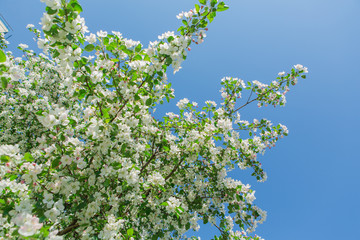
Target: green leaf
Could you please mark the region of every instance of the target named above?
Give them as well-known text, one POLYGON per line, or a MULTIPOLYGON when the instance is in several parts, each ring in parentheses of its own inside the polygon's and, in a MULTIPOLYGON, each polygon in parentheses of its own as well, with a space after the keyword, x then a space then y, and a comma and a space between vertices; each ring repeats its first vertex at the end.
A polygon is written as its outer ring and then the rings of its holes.
POLYGON ((78 3, 74 2, 72 4, 71 2, 71 7, 76 11, 80 13, 84 10, 82 8, 78 3))
POLYGON ((25 152, 24 159, 28 162, 33 162, 35 160, 32 155, 28 152, 26 154, 25 152))
POLYGON ((2 88, 5 89, 6 89, 8 85, 8 79, 4 77, 1 78, 2 88))
POLYGON ((136 113, 140 111, 140 107, 137 105, 135 105, 134 110, 135 114, 136 113))
POLYGON ((150 106, 152 103, 152 99, 150 98, 146 100, 146 106, 150 106))
POLYGON ((137 94, 135 94, 134 97, 135 101, 136 101, 140 100, 140 96, 137 94))
POLYGON ((207 4, 206 3, 206 0, 199 0, 199 3, 203 5, 207 4))
POLYGON ((106 108, 102 109, 102 110, 104 118, 110 118, 109 112, 110 110, 110 108, 106 108))
POLYGON ((180 211, 177 207, 175 210, 175 215, 176 213, 177 217, 180 217, 182 213, 181 210, 180 211))
POLYGON ((121 163, 115 162, 110 165, 116 170, 120 169, 122 167, 121 163))
POLYGON ((62 133, 59 138, 61 141, 65 141, 65 137, 62 133))
POLYGON ((57 168, 60 164, 60 158, 56 159, 52 162, 52 168, 57 168))
POLYGON ((171 36, 167 38, 168 42, 170 42, 174 40, 175 38, 172 36, 171 36))
POLYGON ((6 56, 4 52, 0 49, 0 62, 5 62, 6 60, 6 56))
POLYGON ((142 60, 142 56, 138 54, 137 55, 136 54, 132 60, 142 60))
POLYGON ((210 2, 211 7, 214 7, 216 5, 217 1, 218 0, 211 0, 211 4, 210 2))
POLYGON ((6 155, 3 155, 0 157, 1 161, 1 162, 6 163, 10 161, 10 157, 6 155))
POLYGON ((121 147, 121 153, 125 153, 126 147, 127 149, 127 144, 123 144, 121 147))
POLYGON ((106 188, 107 187, 110 185, 110 180, 108 179, 107 178, 103 184, 106 188))
POLYGON ((168 206, 168 202, 162 202, 164 203, 160 204, 162 206, 168 206))
POLYGON ((38 110, 40 111, 35 112, 36 115, 43 116, 42 112, 43 114, 43 110, 38 110))
POLYGON ((138 44, 135 48, 135 52, 140 52, 141 48, 142 48, 141 44, 138 44))
POLYGON ((11 175, 10 177, 10 181, 12 181, 18 178, 18 176, 16 175, 11 175))
POLYGON ((203 13, 202 12, 201 16, 208 16, 206 15, 210 12, 209 11, 208 7, 205 7, 205 9, 203 13))
MULTIPOLYGON (((49 230, 50 226, 46 226, 48 227, 42 227, 40 230, 40 231, 44 237, 47 237, 49 234, 49 230)), ((46 219, 45 217, 44 222, 46 219)))
POLYGON ((147 55, 144 56, 144 61, 149 61, 150 63, 151 59, 148 55, 147 55))
POLYGON ((86 206, 86 202, 82 202, 74 209, 79 210, 85 207, 86 206))
POLYGON ((197 4, 195 4, 195 8, 198 13, 200 9, 200 6, 197 4))
POLYGON ((46 7, 46 11, 49 15, 53 15, 53 14, 57 13, 57 10, 55 10, 49 7, 46 7))
POLYGON ((74 40, 73 39, 73 34, 70 34, 70 33, 65 37, 70 41, 74 40))
POLYGON ((53 56, 53 58, 57 58, 60 54, 57 50, 55 50, 53 56))
POLYGON ((216 16, 216 13, 215 12, 211 12, 207 17, 208 18, 211 23, 216 16))
POLYGON ((184 35, 185 31, 185 30, 184 26, 183 26, 179 27, 180 28, 176 31, 178 31, 182 34, 180 35, 184 35))
POLYGON ((124 49, 123 52, 129 55, 132 55, 133 53, 134 52, 129 49, 124 49))
POLYGON ((87 91, 83 89, 82 88, 79 92, 78 98, 79 100, 83 99, 86 95, 87 93, 87 91))
POLYGON ((167 57, 165 61, 166 66, 167 65, 170 65, 173 61, 171 57, 167 57))
POLYGON ((199 20, 195 18, 195 19, 192 20, 192 24, 194 25, 198 23, 199 21, 199 20))
POLYGON ((107 37, 103 38, 103 41, 104 45, 108 45, 109 43, 109 39, 110 38, 107 37))
POLYGON ((219 3, 217 10, 219 12, 227 10, 229 7, 227 5, 226 6, 224 2, 220 2, 222 3, 219 3))
POLYGON ((135 231, 131 228, 127 230, 127 234, 128 236, 132 236, 134 232, 135 231))
POLYGON ((95 48, 96 47, 92 44, 90 44, 86 46, 85 47, 84 49, 89 52, 93 51, 95 48))

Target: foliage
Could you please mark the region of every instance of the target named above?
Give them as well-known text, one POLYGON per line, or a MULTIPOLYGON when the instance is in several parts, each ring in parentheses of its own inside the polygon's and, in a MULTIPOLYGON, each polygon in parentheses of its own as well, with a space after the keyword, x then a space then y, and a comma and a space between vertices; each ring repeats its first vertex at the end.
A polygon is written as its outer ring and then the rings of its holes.
POLYGON ((82 9, 77 0, 42 0, 47 6, 42 21, 42 32, 31 25, 27 27, 35 34, 39 48, 44 51, 38 55, 24 44, 18 45, 24 54, 24 58, 16 58, 4 50, 7 43, 2 36, 0 46, 1 109, 0 118, 0 226, 0 236, 9 239, 180 239, 189 229, 198 230, 200 221, 214 225, 220 232, 214 239, 261 239, 256 236, 246 236, 265 220, 266 213, 253 204, 255 192, 238 180, 227 177, 227 173, 236 167, 253 169, 253 175, 260 181, 266 180, 266 176, 256 156, 267 148, 273 146, 279 138, 288 133, 287 128, 281 124, 273 125, 267 118, 250 122, 240 119, 239 111, 247 105, 255 101, 261 106, 269 104, 276 106, 285 104, 285 95, 291 85, 295 85, 299 76, 305 78, 306 68, 298 64, 288 73, 283 72, 269 85, 256 81, 247 83, 240 79, 228 77, 222 79, 221 95, 224 101, 219 105, 208 100, 199 112, 197 103, 184 99, 178 101, 179 113, 168 113, 160 120, 153 118, 153 108, 175 97, 174 91, 168 82, 166 72, 170 68, 178 72, 192 42, 201 43, 205 38, 208 24, 221 12, 228 8, 222 0, 200 0, 193 10, 180 13, 177 17, 183 22, 177 33, 169 32, 163 34, 146 48, 139 42, 127 39, 117 32, 108 33, 100 30, 96 35, 88 32, 83 18, 79 15, 82 9), (245 89, 251 93, 247 101, 238 104, 245 89), (232 230, 235 223, 242 231, 232 230))

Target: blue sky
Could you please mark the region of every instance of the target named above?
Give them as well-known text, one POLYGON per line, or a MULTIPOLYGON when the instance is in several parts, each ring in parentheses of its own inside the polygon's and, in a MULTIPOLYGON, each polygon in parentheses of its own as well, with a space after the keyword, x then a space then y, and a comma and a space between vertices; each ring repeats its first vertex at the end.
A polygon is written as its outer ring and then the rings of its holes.
MULTIPOLYGON (((258 80, 269 84, 281 70, 287 71, 294 65, 299 63, 309 68, 308 78, 300 81, 298 85, 292 88, 287 98, 288 102, 285 108, 265 108, 257 109, 255 105, 244 109, 241 113, 242 119, 264 118, 287 125, 290 131, 289 136, 278 142, 277 146, 268 151, 261 159, 269 177, 266 183, 258 183, 250 178, 248 172, 237 171, 232 175, 251 184, 256 191, 256 204, 268 211, 267 221, 258 228, 257 234, 268 240, 282 240, 355 239, 360 237, 359 203, 360 199, 360 183, 358 170, 360 166, 359 141, 360 130, 356 124, 360 123, 359 91, 360 87, 359 67, 360 61, 360 1, 356 0, 240 0, 227 2, 231 9, 220 14, 209 27, 208 35, 203 44, 193 46, 187 60, 183 64, 183 69, 175 75, 170 74, 169 78, 175 89, 176 100, 164 107, 161 111, 176 111, 175 105, 177 100, 186 97, 200 104, 209 99, 219 101, 220 79, 225 76, 239 77, 247 81, 258 80)), ((93 32, 100 30, 114 30, 122 32, 125 37, 141 41, 145 46, 163 32, 177 29, 181 24, 175 17, 179 12, 191 9, 197 1, 193 0, 174 1, 162 0, 151 1, 145 0, 101 0, 80 0, 88 27, 93 32)), ((17 54, 15 48, 18 43, 25 43, 35 48, 31 34, 24 27, 29 23, 38 24, 45 6, 37 0, 0 0, 0 11, 13 28, 10 49, 17 54)), ((198 232, 202 239, 211 239, 207 228, 198 232)))

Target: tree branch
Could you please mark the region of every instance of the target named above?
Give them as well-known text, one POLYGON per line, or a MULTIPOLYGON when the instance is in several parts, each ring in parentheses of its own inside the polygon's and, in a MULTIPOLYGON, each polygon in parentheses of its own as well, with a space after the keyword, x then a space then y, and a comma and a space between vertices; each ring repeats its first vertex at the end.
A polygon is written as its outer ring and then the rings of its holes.
POLYGON ((80 226, 77 222, 76 218, 70 225, 61 231, 58 232, 57 235, 61 236, 66 234, 70 232, 74 229, 80 226))
POLYGON ((179 163, 179 164, 175 166, 175 167, 165 179, 165 181, 169 179, 176 171, 185 159, 184 157, 179 163))

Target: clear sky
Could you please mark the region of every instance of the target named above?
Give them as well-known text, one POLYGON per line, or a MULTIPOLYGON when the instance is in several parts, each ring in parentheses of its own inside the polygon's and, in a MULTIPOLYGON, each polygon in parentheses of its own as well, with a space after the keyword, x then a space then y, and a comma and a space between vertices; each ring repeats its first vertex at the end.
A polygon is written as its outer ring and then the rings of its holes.
MULTIPOLYGON (((227 2, 231 9, 219 14, 211 24, 204 43, 198 46, 193 45, 187 60, 183 64, 183 69, 175 75, 170 74, 169 78, 175 89, 176 100, 159 111, 176 111, 175 105, 177 100, 186 97, 201 104, 206 100, 219 100, 220 79, 225 76, 239 77, 247 81, 258 80, 269 84, 281 70, 287 71, 295 64, 302 64, 309 69, 308 79, 299 80, 298 86, 293 87, 287 97, 288 102, 285 108, 265 108, 257 109, 255 105, 244 109, 241 113, 242 118, 248 120, 265 117, 275 123, 279 122, 288 126, 290 134, 262 157, 263 165, 269 176, 266 183, 258 183, 251 178, 248 172, 238 171, 231 175, 251 184, 256 191, 256 204, 269 212, 267 221, 258 227, 258 234, 268 240, 319 240, 360 239, 360 188, 359 171, 360 167, 359 138, 360 109, 359 104, 360 76, 360 0, 237 0, 227 2)), ((122 32, 125 37, 140 41, 146 46, 160 34, 170 30, 175 30, 181 25, 175 16, 180 12, 193 8, 197 0, 150 0, 80 0, 88 27, 93 32, 100 30, 114 30, 122 32)), ((29 23, 38 24, 45 6, 38 0, 0 0, 0 11, 13 28, 10 49, 19 55, 15 50, 18 43, 25 43, 35 48, 32 36, 24 27, 29 23)), ((204 239, 210 239, 210 230, 205 228, 198 233, 204 239)))

